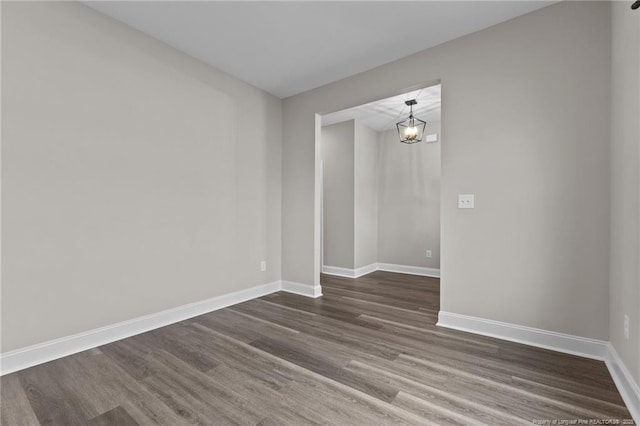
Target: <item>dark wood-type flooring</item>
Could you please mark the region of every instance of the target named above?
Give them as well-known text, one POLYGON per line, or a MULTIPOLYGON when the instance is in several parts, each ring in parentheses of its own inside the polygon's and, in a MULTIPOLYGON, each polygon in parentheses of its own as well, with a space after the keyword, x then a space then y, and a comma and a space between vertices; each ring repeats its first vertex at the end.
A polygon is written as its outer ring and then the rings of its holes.
POLYGON ((473 424, 502 425, 532 424, 533 420, 631 419, 603 362, 436 327, 440 287, 437 279, 381 272, 376 272, 355 280, 328 276, 322 276, 323 297, 315 299, 279 292, 12 374, 1 378, 2 401, 1 412, 2 425, 174 425, 191 424, 294 425, 473 424))

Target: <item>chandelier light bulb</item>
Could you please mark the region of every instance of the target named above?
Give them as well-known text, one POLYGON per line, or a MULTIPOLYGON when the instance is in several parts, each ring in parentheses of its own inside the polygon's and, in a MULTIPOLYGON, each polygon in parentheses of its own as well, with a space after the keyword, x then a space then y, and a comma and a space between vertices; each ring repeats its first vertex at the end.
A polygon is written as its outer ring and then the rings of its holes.
POLYGON ((416 138, 418 133, 418 129, 414 126, 410 126, 412 127, 407 127, 405 130, 405 137, 410 140, 412 140, 416 138))

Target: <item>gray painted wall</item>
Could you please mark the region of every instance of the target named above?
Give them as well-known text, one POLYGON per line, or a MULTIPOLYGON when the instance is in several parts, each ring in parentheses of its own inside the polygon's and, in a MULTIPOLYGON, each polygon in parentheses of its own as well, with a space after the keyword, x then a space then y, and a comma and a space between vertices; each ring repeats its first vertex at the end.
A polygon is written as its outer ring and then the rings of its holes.
POLYGON ((321 128, 321 147, 323 163, 323 231, 324 235, 323 246, 323 261, 326 266, 354 269, 377 262, 377 162, 378 156, 377 133, 363 125, 358 120, 351 120, 321 128))
POLYGON ((355 221, 354 225, 354 270, 377 262, 378 238, 378 178, 377 174, 378 168, 378 147, 377 132, 367 127, 356 119, 355 124, 355 185, 354 208, 355 221))
POLYGON ((2 348, 4 352, 280 279, 282 101, 205 65, 79 3, 65 2, 28 3, 2 2, 2 348), (259 261, 268 261, 268 271, 260 272, 259 261), (251 126, 245 126, 244 116, 252 117, 251 126))
POLYGON ((447 142, 442 145, 441 232, 442 310, 598 339, 609 338, 608 286, 609 274, 609 113, 611 20, 608 2, 562 2, 354 76, 284 100, 283 203, 283 279, 311 284, 319 281, 319 222, 320 193, 315 190, 320 162, 315 150, 316 114, 332 112, 442 82, 442 130, 447 142), (476 193, 475 210, 457 210, 458 193, 476 193))
POLYGON ((610 323, 609 336, 613 345, 635 379, 640 384, 640 276, 638 268, 640 267, 640 210, 639 206, 640 194, 640 120, 640 13, 630 10, 627 2, 612 2, 612 81, 611 128, 611 235, 610 278, 610 323), (630 317, 630 335, 628 341, 623 335, 624 313, 630 317))
POLYGON ((354 223, 355 219, 354 208, 354 165, 355 151, 354 138, 355 128, 354 121, 351 120, 322 128, 322 155, 324 166, 324 179, 323 184, 324 198, 323 202, 324 264, 332 266, 353 269, 354 261, 354 223))
MULTIPOLYGON (((379 187, 378 262, 440 269, 440 141, 436 143, 420 143, 408 145, 399 142, 396 130, 379 133, 379 187), (432 259, 426 259, 426 250, 432 250, 432 259)), ((440 133, 440 122, 429 122, 427 133, 440 133)))

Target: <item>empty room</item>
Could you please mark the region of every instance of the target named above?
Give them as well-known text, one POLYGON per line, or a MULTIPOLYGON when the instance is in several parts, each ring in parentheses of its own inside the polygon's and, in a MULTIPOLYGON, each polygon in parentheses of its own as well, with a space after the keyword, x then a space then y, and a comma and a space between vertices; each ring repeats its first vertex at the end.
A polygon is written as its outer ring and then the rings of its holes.
POLYGON ((640 425, 640 1, 0 1, 1 144, 0 425, 44 425, 598 425, 640 425))

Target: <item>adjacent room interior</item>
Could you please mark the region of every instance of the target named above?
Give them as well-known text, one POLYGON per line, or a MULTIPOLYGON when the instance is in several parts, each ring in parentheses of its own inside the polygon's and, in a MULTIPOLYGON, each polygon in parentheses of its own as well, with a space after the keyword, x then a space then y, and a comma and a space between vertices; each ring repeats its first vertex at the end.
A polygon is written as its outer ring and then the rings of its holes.
POLYGON ((321 148, 322 174, 322 273, 355 278, 377 270, 437 277, 440 272, 440 167, 441 117, 440 84, 329 114, 322 115, 321 148), (416 138, 397 144, 402 134, 402 122, 413 116, 424 122, 416 138))
POLYGON ((105 1, 25 2, 1 1, 1 197, 2 241, 0 367, 1 425, 140 425, 471 424, 640 423, 640 11, 633 1, 375 2, 113 2, 105 1))

